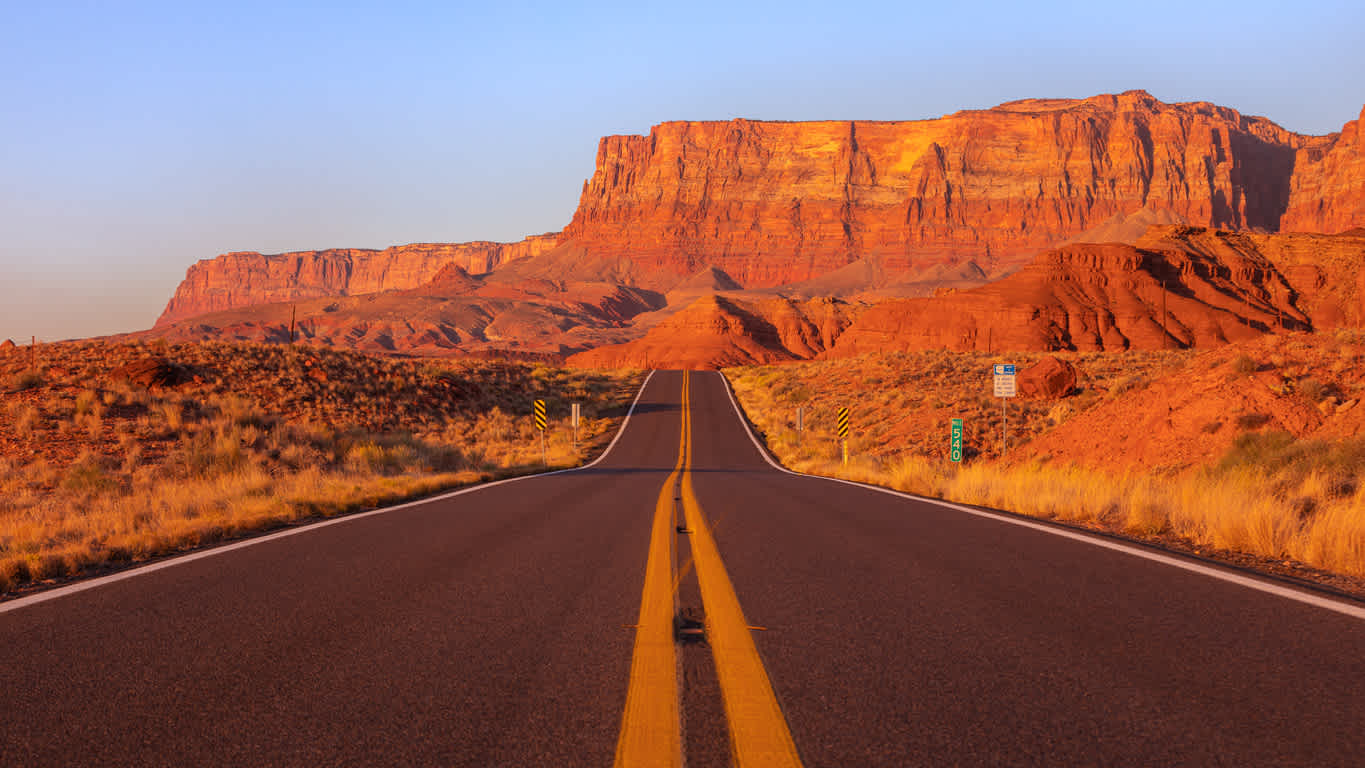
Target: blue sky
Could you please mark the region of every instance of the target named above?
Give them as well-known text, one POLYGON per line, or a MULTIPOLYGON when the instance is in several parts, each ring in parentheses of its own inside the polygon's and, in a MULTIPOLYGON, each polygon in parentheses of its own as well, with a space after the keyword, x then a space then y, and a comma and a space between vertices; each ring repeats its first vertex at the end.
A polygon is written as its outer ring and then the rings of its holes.
POLYGON ((570 219, 602 134, 645 133, 656 122, 680 119, 920 119, 1026 97, 1078 97, 1142 87, 1164 101, 1206 100, 1270 118, 1291 130, 1318 134, 1336 131, 1365 104, 1365 4, 1354 2, 1148 2, 1117 7, 1090 2, 950 3, 593 3, 580 6, 528 3, 124 3, 0 0, 0 338, 56 340, 149 328, 190 263, 230 250, 280 251, 342 246, 375 247, 418 241, 510 240, 562 227, 570 219))

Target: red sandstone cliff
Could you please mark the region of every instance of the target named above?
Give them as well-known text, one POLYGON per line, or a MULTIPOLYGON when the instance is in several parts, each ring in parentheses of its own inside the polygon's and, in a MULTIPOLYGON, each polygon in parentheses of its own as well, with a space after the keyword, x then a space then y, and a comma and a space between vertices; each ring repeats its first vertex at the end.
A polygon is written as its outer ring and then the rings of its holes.
MULTIPOLYGON (((1206 103, 1164 104, 1141 90, 1080 100, 1025 100, 930 120, 899 122, 669 122, 654 127, 648 136, 610 136, 600 142, 595 174, 584 186, 579 207, 562 237, 587 260, 625 256, 638 265, 633 276, 644 286, 660 288, 707 265, 719 268, 749 289, 815 278, 871 253, 904 270, 972 260, 996 275, 1019 265, 1030 256, 1111 219, 1146 209, 1192 224, 1235 229, 1277 230, 1289 200, 1299 149, 1329 147, 1334 137, 1311 138, 1289 132, 1269 121, 1206 103)), ((1332 161, 1349 142, 1344 135, 1324 158, 1327 188, 1349 184, 1350 163, 1332 161)), ((1313 185, 1301 179, 1305 196, 1313 185)))
POLYGON ((1203 102, 1166 105, 1141 90, 1080 100, 1031 99, 929 120, 894 122, 673 122, 657 125, 648 136, 610 136, 600 142, 595 173, 584 185, 578 209, 562 234, 539 235, 514 244, 477 243, 409 245, 379 251, 343 249, 267 256, 256 253, 227 254, 192 266, 157 325, 204 313, 264 303, 417 287, 451 263, 475 274, 493 271, 492 281, 609 282, 666 292, 710 267, 746 289, 803 283, 800 295, 857 294, 859 287, 900 295, 926 293, 935 285, 972 283, 1013 272, 1036 253, 1069 241, 1135 239, 1150 224, 1185 224, 1241 231, 1340 231, 1365 224, 1365 158, 1358 119, 1330 136, 1310 137, 1289 132, 1267 120, 1203 102))
POLYGON ((1365 226, 1365 143, 1360 135, 1365 122, 1365 107, 1357 120, 1346 123, 1341 132, 1309 143, 1296 154, 1288 208, 1281 221, 1281 230, 1329 233, 1340 233, 1356 227, 1365 226))
POLYGON ((382 249, 333 249, 266 255, 254 252, 229 253, 193 264, 155 325, 161 326, 196 315, 258 304, 332 296, 355 295, 397 289, 411 289, 428 282, 449 264, 473 273, 485 273, 502 264, 540 254, 554 248, 559 233, 548 233, 508 244, 490 242, 414 244, 382 249))

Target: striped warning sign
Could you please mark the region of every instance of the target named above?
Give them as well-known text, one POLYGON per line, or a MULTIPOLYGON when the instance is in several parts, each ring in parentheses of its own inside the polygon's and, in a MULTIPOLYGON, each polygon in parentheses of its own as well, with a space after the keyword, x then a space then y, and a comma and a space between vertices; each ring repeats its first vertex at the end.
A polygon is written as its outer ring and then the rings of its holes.
POLYGON ((849 430, 849 409, 845 407, 838 408, 837 425, 838 436, 841 438, 846 438, 849 430))
POLYGON ((535 425, 538 430, 545 431, 547 422, 546 417, 546 402, 542 399, 536 399, 534 402, 534 413, 535 425))

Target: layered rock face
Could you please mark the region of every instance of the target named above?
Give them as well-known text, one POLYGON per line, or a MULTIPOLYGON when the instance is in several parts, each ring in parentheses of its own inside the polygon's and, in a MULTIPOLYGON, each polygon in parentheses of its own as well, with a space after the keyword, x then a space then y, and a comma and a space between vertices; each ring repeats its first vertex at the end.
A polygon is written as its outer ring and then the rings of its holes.
POLYGON ((1365 226, 1365 143, 1360 136, 1365 120, 1365 107, 1357 120, 1346 123, 1341 132, 1306 144, 1296 155, 1288 209, 1280 222, 1282 230, 1329 233, 1340 233, 1355 227, 1365 226))
POLYGON ((548 233, 513 243, 476 242, 457 244, 415 244, 379 249, 333 249, 266 255, 254 252, 234 252, 198 262, 190 268, 156 324, 160 326, 202 314, 258 304, 333 296, 344 296, 415 288, 433 279, 444 268, 452 264, 472 273, 485 273, 502 264, 544 253, 556 245, 559 233, 548 233))
POLYGON ((1022 351, 1051 350, 1106 351, 1210 346, 1267 333, 1328 327, 1365 318, 1365 287, 1357 271, 1365 259, 1365 237, 1346 235, 1334 237, 1297 234, 1260 235, 1183 227, 1170 227, 1151 230, 1137 246, 1118 244, 1075 244, 1043 253, 1030 264, 1006 278, 978 288, 929 298, 885 301, 864 312, 824 356, 839 357, 887 350, 1022 351))
MULTIPOLYGON (((1288 300, 1298 312, 1307 317, 1314 330, 1326 330, 1342 326, 1365 326, 1365 244, 1365 228, 1336 235, 1300 233, 1261 234, 1186 227, 1159 227, 1151 229, 1134 243, 1140 249, 1185 252, 1226 264, 1268 262, 1277 275, 1268 285, 1252 287, 1263 295, 1273 294, 1286 284, 1290 290, 1288 300)), ((1275 294, 1274 303, 1280 303, 1284 298, 1275 294)))
MULTIPOLYGON (((600 142, 596 169, 563 236, 590 257, 626 257, 637 264, 640 284, 661 289, 707 265, 721 269, 748 289, 811 279, 871 253, 905 269, 972 260, 994 275, 1010 269, 1033 255, 1117 216, 1148 209, 1185 223, 1233 229, 1277 230, 1290 199, 1299 150, 1322 150, 1332 142, 1291 133, 1267 120, 1205 103, 1164 104, 1141 90, 1080 100, 1028 100, 916 122, 669 122, 654 127, 648 136, 610 136, 600 142)), ((1324 173, 1348 175, 1350 163, 1328 159, 1346 155, 1342 138, 1324 156, 1324 173)), ((1312 184, 1300 182, 1306 196, 1312 184)))

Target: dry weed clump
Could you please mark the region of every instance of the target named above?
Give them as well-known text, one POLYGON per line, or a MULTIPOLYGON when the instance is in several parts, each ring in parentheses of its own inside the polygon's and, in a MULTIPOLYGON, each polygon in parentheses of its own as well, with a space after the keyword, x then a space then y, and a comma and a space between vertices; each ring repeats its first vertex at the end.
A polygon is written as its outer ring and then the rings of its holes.
MULTIPOLYGON (((989 438, 959 466, 947 461, 948 422, 954 416, 987 423, 987 433, 1000 429, 989 413, 1000 405, 961 381, 980 375, 989 358, 974 354, 922 353, 862 357, 848 361, 725 370, 746 415, 780 461, 794 470, 881 485, 920 495, 995 508, 1141 537, 1178 538, 1199 549, 1229 550, 1268 558, 1292 560, 1350 576, 1365 577, 1365 436, 1311 440, 1276 431, 1249 431, 1239 435, 1226 455, 1184 472, 1156 471, 1138 466, 1100 471, 1055 464, 1046 456, 1030 456, 1025 441, 1126 390, 1143 386, 1193 359, 1189 353, 1073 356, 1082 376, 1081 393, 1060 403, 1010 409, 1011 433, 1020 435, 1015 449, 1030 459, 999 462, 998 442, 989 438), (850 436, 851 462, 843 465, 831 413, 845 403, 862 428, 850 436), (805 433, 796 432, 794 410, 798 403, 806 404, 805 433)), ((1365 385, 1357 380, 1320 381, 1311 374, 1324 345, 1331 359, 1364 360, 1361 333, 1289 343, 1273 366, 1301 384, 1291 395, 1337 409, 1339 399, 1359 396, 1365 385)), ((1257 371, 1247 352, 1233 355, 1229 367, 1244 376, 1257 371)), ((1266 423, 1257 413, 1236 418, 1238 429, 1254 430, 1266 423)))
MULTIPOLYGON (((543 469, 541 445, 530 416, 532 399, 545 398, 551 407, 547 455, 550 468, 574 466, 603 444, 639 386, 639 373, 595 372, 495 361, 414 361, 377 358, 355 353, 249 344, 112 344, 86 343, 52 345, 44 349, 45 372, 40 383, 0 394, 0 534, 0 593, 47 579, 82 573, 104 564, 137 561, 316 516, 340 514, 484 480, 543 469), (112 375, 125 364, 163 357, 183 381, 175 386, 150 386, 112 375), (566 417, 572 401, 582 404, 583 418, 576 447, 566 417)), ((15 375, 0 356, 0 382, 15 375)))

